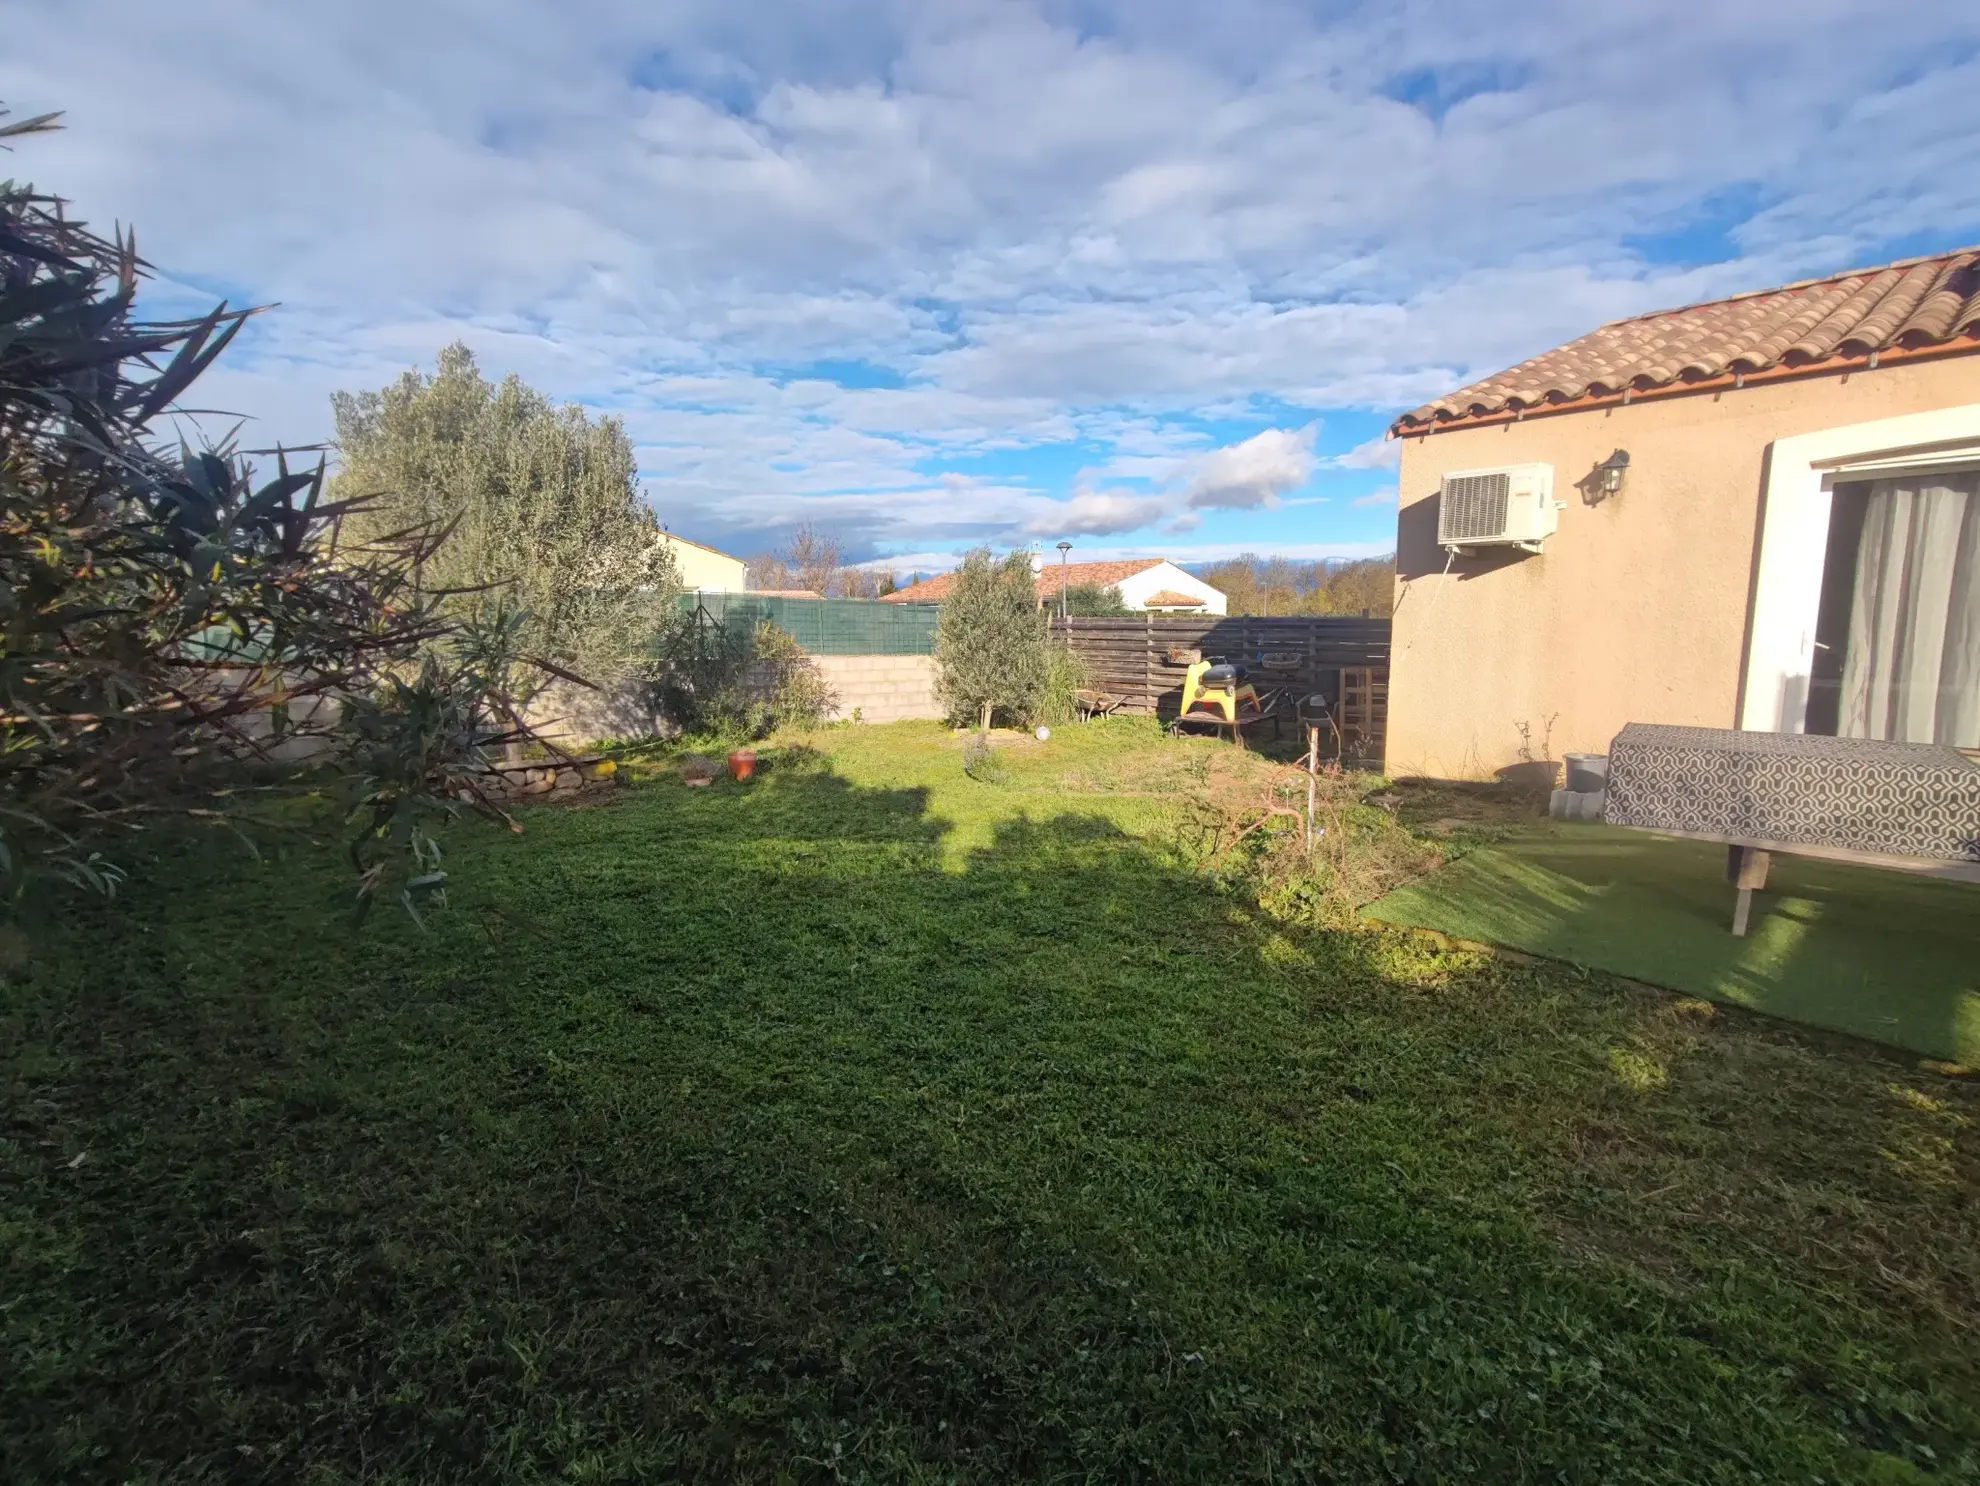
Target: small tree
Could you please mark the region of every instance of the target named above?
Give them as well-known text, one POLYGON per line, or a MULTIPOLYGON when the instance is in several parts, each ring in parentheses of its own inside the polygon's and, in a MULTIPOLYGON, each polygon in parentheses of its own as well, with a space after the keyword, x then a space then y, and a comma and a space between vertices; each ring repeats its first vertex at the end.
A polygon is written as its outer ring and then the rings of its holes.
POLYGON ((939 612, 935 652, 938 669, 938 694, 957 723, 975 722, 986 733, 998 708, 1019 720, 1031 717, 1042 699, 1049 667, 1049 646, 1027 554, 1017 551, 996 562, 986 548, 968 553, 939 612))
POLYGON ((1125 603, 1117 586, 1108 587, 1092 584, 1068 586, 1064 596, 1065 611, 1070 615, 1077 617, 1124 617, 1133 613, 1125 603))

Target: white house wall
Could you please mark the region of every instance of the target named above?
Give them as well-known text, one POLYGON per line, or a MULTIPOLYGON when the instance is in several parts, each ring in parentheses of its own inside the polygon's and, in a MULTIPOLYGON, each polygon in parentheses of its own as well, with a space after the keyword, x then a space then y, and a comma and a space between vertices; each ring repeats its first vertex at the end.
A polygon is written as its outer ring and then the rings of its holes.
POLYGON ((1222 616, 1227 613, 1227 598, 1223 593, 1175 564, 1166 561, 1121 582, 1118 586, 1123 601, 1129 609, 1141 610, 1146 608, 1147 600, 1155 594, 1166 590, 1185 594, 1203 599, 1203 608, 1199 612, 1222 616))

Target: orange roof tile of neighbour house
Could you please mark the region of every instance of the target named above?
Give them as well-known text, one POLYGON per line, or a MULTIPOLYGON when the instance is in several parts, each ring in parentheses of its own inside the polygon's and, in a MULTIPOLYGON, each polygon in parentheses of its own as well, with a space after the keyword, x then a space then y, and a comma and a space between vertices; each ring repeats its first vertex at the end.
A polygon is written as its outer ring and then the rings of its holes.
POLYGON ((1190 607, 1203 607, 1205 602, 1202 598, 1177 592, 1172 590, 1160 590, 1147 598, 1142 605, 1145 609, 1190 607))
MULTIPOLYGON (((1056 595, 1062 582, 1068 587, 1111 587, 1163 563, 1164 558, 1108 562, 1062 563, 1048 561, 1037 581, 1038 593, 1056 595)), ((883 596, 883 602, 938 602, 947 596, 954 584, 954 572, 938 575, 883 596)))
POLYGON ((1428 432, 1440 427, 1584 406, 1636 394, 1742 385, 1748 379, 1877 365, 1879 360, 1980 350, 1980 246, 1621 320, 1405 414, 1390 429, 1394 435, 1428 432))

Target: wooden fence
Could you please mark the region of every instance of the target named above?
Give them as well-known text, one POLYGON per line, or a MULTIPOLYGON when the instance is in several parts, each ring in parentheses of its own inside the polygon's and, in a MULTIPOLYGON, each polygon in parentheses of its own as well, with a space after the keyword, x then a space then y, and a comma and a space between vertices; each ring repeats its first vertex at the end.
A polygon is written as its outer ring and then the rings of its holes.
POLYGON ((1364 720, 1377 751, 1385 730, 1386 688, 1392 623, 1387 619, 1300 616, 1286 618, 1147 615, 1121 618, 1052 617, 1051 632, 1056 640, 1067 641, 1086 664, 1091 690, 1122 701, 1122 710, 1171 718, 1179 709, 1189 650, 1208 658, 1245 663, 1261 692, 1285 690, 1288 705, 1298 697, 1320 692, 1338 709, 1345 672, 1364 672, 1374 714, 1364 720))

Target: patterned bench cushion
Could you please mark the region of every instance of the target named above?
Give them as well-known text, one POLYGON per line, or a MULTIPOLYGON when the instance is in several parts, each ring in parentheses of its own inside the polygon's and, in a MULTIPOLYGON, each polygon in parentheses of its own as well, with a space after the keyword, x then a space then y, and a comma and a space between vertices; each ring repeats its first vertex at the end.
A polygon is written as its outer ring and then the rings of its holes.
POLYGON ((1605 819, 1612 824, 1743 840, 1826 847, 1882 855, 1980 864, 1980 767, 1954 748, 1844 738, 1631 723, 1611 746, 1605 819))

